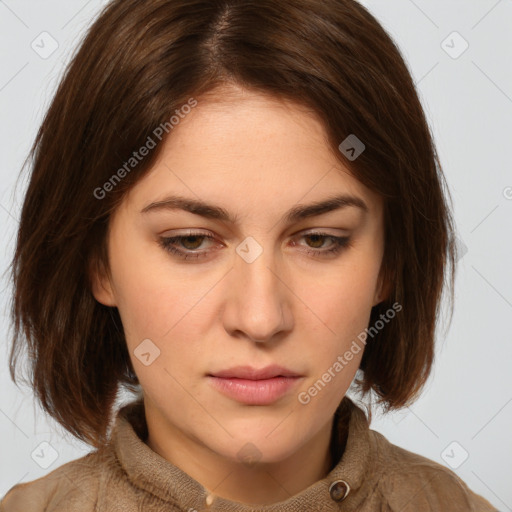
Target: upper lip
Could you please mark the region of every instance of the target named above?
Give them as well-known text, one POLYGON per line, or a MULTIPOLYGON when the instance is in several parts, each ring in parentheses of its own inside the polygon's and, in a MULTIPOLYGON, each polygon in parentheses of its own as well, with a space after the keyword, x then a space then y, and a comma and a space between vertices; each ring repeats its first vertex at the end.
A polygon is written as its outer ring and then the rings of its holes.
POLYGON ((300 377, 299 374, 279 365, 272 365, 259 369, 249 366, 238 366, 234 367, 209 374, 211 376, 222 378, 239 378, 251 380, 261 380, 268 379, 280 376, 287 377, 300 377))

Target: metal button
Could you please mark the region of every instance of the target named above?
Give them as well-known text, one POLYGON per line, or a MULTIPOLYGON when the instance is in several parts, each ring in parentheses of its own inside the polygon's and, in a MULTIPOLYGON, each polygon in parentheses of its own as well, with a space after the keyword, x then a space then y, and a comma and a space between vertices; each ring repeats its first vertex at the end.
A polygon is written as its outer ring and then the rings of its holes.
POLYGON ((329 492, 332 499, 335 501, 341 502, 346 498, 350 491, 350 487, 348 483, 342 480, 337 480, 331 484, 329 488, 329 492))

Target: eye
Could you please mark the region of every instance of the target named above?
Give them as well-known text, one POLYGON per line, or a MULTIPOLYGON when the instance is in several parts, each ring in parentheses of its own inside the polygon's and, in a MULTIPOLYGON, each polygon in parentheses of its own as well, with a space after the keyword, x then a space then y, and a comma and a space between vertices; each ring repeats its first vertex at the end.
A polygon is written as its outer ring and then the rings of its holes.
MULTIPOLYGON (((309 248, 304 251, 307 253, 316 256, 334 256, 350 246, 350 237, 340 237, 326 233, 320 232, 311 232, 301 236, 301 238, 309 239, 312 241, 314 249, 312 250, 309 248), (326 249, 317 249, 325 244, 322 244, 326 239, 330 239, 332 244, 326 249)), ((310 244, 308 247, 312 247, 310 244)))
POLYGON ((197 232, 189 232, 188 234, 172 237, 162 237, 159 242, 163 248, 172 254, 184 259, 188 259, 189 257, 196 258, 207 256, 207 251, 195 252, 202 244, 203 239, 215 240, 215 237, 210 234, 208 234, 197 232), (186 250, 176 247, 181 245, 186 250))
MULTIPOLYGON (((185 260, 191 258, 197 259, 209 256, 210 251, 206 250, 198 251, 205 240, 216 240, 212 234, 191 231, 186 234, 172 237, 161 237, 159 243, 165 250, 174 255, 185 260)), ((340 237, 321 232, 310 232, 298 238, 309 239, 312 244, 302 251, 310 255, 323 257, 334 256, 350 246, 350 237, 340 237), (324 240, 330 240, 332 243, 325 248, 324 240)), ((300 246, 293 241, 292 246, 300 246)))

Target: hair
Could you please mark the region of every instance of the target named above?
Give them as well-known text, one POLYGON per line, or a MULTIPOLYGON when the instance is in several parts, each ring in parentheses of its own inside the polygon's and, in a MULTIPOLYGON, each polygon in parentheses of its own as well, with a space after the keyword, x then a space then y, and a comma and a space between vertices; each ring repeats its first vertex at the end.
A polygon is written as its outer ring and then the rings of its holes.
POLYGON ((400 408, 415 400, 428 379, 434 359, 437 318, 445 285, 450 285, 452 314, 455 255, 453 220, 447 202, 449 194, 425 115, 408 68, 395 43, 367 9, 354 0, 113 0, 109 3, 86 33, 63 76, 29 153, 32 171, 23 204, 11 272, 14 292, 11 309, 13 333, 10 357, 11 378, 16 382, 21 351, 29 351, 29 381, 43 409, 75 437, 97 447, 106 442, 119 390, 137 390, 139 385, 129 355, 118 309, 99 304, 92 295, 91 268, 109 273, 107 242, 109 219, 130 189, 151 169, 167 137, 162 137, 151 152, 100 197, 95 192, 156 133, 181 106, 234 85, 293 102, 313 111, 323 123, 333 153, 358 181, 383 197, 385 242, 381 273, 390 290, 386 298, 371 310, 370 326, 397 302, 404 308, 367 343, 360 365, 363 378, 357 382, 363 397, 372 392, 388 410, 400 408), (367 147, 355 161, 349 161, 337 148, 352 133, 367 147))

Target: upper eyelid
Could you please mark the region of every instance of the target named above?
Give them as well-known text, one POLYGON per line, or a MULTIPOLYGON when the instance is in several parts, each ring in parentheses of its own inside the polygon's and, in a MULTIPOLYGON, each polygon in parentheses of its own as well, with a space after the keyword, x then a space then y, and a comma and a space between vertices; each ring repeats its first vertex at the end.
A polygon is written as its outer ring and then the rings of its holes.
MULTIPOLYGON (((160 236, 161 240, 179 240, 184 238, 193 237, 204 237, 209 240, 213 243, 217 238, 209 232, 205 233, 199 231, 195 232, 192 228, 187 232, 183 233, 179 233, 168 236, 160 236)), ((344 239, 350 239, 350 235, 346 234, 342 235, 338 234, 338 235, 326 232, 320 228, 314 229, 313 227, 313 231, 301 231, 293 236, 292 238, 301 238, 306 236, 317 235, 325 237, 323 238, 344 239)), ((188 250, 192 253, 195 252, 199 253, 204 252, 208 249, 204 249, 202 250, 188 250)), ((184 251, 188 251, 185 248, 184 251)))
MULTIPOLYGON (((319 234, 327 236, 340 237, 348 236, 352 230, 339 228, 304 228, 290 236, 303 236, 313 234, 319 234), (332 233, 328 231, 332 229, 337 229, 344 233, 332 233)), ((183 231, 179 230, 174 230, 170 235, 165 235, 168 231, 163 232, 160 236, 163 238, 172 238, 194 236, 202 236, 214 238, 218 236, 210 231, 201 232, 200 228, 183 228, 183 231)))

